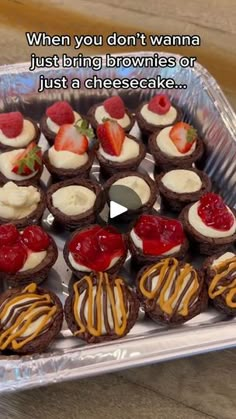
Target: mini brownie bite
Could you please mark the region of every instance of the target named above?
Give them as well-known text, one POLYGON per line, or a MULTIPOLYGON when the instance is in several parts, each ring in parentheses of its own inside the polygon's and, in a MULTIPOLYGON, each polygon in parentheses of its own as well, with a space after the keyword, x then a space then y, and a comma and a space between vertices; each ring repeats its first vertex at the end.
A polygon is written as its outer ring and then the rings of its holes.
POLYGON ((64 101, 58 101, 53 104, 47 108, 45 113, 42 117, 40 123, 40 128, 42 132, 48 141, 50 145, 53 145, 57 133, 58 133, 61 126, 67 124, 75 124, 78 120, 82 119, 80 114, 73 110, 71 106, 68 102, 64 101))
POLYGON ((84 340, 88 343, 96 343, 114 340, 121 338, 128 334, 137 320, 139 309, 139 303, 136 296, 125 283, 123 279, 118 277, 110 278, 107 273, 99 272, 84 276, 81 280, 75 283, 73 287, 73 291, 66 300, 64 309, 65 313, 65 317, 69 328, 76 337, 84 340))
POLYGON ((80 122, 75 124, 68 124, 61 126, 55 138, 54 145, 49 148, 43 155, 43 160, 48 170, 52 176, 58 180, 62 180, 77 177, 88 177, 94 158, 94 154, 93 150, 89 149, 90 139, 94 137, 93 130, 89 128, 86 120, 80 120, 80 122))
POLYGON ((126 260, 127 250, 126 237, 118 232, 114 227, 102 227, 99 225, 92 225, 87 227, 82 228, 75 231, 65 244, 64 251, 64 257, 67 264, 74 274, 79 278, 83 277, 85 273, 89 273, 93 271, 105 271, 111 275, 117 274, 126 260))
POLYGON ((63 307, 58 297, 53 292, 37 287, 36 283, 32 283, 24 288, 17 288, 8 290, 0 296, 0 351, 9 351, 20 354, 27 354, 40 353, 46 350, 51 343, 57 336, 61 330, 63 319, 63 307))
POLYGON ((200 199, 200 197, 211 189, 211 181, 209 177, 203 172, 196 169, 173 169, 171 171, 157 175, 156 180, 160 194, 162 198, 164 205, 171 210, 179 212, 187 205, 200 199))
POLYGON ((141 131, 144 136, 147 136, 154 132, 158 132, 162 129, 171 125, 172 125, 181 120, 182 114, 181 110, 177 106, 173 105, 167 95, 161 94, 156 94, 149 102, 145 102, 141 104, 136 114, 138 124, 141 131))
POLYGON ((0 113, 0 150, 6 151, 26 147, 32 142, 37 143, 40 135, 40 131, 38 127, 36 122, 29 118, 26 118, 19 112, 0 113))
POLYGON ((134 124, 135 119, 131 112, 126 108, 124 103, 122 99, 118 96, 112 96, 104 101, 103 103, 96 104, 91 107, 88 113, 89 120, 93 128, 96 129, 98 125, 102 123, 106 119, 111 119, 116 121, 125 131, 125 132, 129 132, 132 128, 134 124))
POLYGON ((188 249, 188 241, 184 233, 183 227, 180 221, 156 215, 144 214, 138 218, 129 234, 129 249, 134 260, 138 264, 146 264, 155 262, 166 256, 172 256, 181 259, 184 257, 188 249))
POLYGON ((227 206, 219 195, 212 193, 207 193, 200 198, 200 200, 193 204, 189 205, 182 210, 180 217, 187 233, 192 240, 198 247, 201 254, 211 255, 215 253, 226 251, 228 247, 236 241, 236 219, 234 210, 232 210, 227 206))
POLYGON ((57 260, 58 254, 57 246, 51 236, 50 236, 38 225, 29 226, 22 230, 18 230, 13 224, 5 224, 0 226, 0 278, 6 280, 10 286, 15 287, 31 283, 34 277, 34 282, 39 283, 43 282, 48 276, 50 270, 57 260))
POLYGON ((192 167, 193 163, 197 163, 203 155, 204 151, 204 145, 202 140, 198 137, 197 132, 192 126, 184 122, 178 122, 173 125, 167 127, 159 131, 152 134, 149 139, 148 146, 149 144, 149 149, 154 158, 157 168, 163 171, 168 171, 172 169, 179 168, 185 169, 192 167))
POLYGON ((19 186, 12 182, 8 182, 0 188, 0 224, 4 224, 10 222, 15 225, 19 228, 25 227, 30 224, 35 224, 39 223, 46 207, 46 201, 44 193, 40 188, 31 185, 27 186, 19 186))
POLYGON ((132 136, 125 133, 124 129, 115 121, 111 120, 107 120, 103 123, 98 125, 97 130, 97 135, 99 142, 99 147, 96 154, 98 160, 102 171, 103 176, 108 177, 121 171, 128 170, 136 170, 145 156, 146 152, 144 145, 139 140, 132 136))
POLYGON ((235 252, 226 252, 226 253, 215 255, 207 259, 204 264, 205 272, 205 276, 208 287, 208 294, 216 309, 225 314, 231 316, 236 316, 236 256, 235 252))
POLYGON ((145 267, 138 273, 137 280, 137 291, 142 305, 147 315, 156 322, 167 324, 172 326, 180 324, 185 322, 196 316, 206 309, 208 300, 207 291, 204 282, 204 277, 202 273, 194 268, 189 264, 181 262, 176 259, 171 257, 162 260, 153 265, 145 267))
POLYGON ((17 185, 26 186, 33 184, 37 184, 39 182, 42 172, 43 168, 41 148, 36 145, 35 143, 31 143, 27 148, 9 151, 0 154, 0 186, 10 181, 14 181, 17 185))

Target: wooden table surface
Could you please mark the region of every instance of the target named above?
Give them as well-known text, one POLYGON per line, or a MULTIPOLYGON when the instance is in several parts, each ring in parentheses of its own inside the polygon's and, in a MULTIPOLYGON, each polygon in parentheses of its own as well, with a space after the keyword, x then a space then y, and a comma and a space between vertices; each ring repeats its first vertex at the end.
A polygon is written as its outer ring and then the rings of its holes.
MULTIPOLYGON (((182 419, 207 418, 231 419, 235 417, 236 405, 236 379, 235 375, 236 361, 236 350, 229 350, 160 364, 84 380, 58 384, 38 389, 0 396, 0 419, 30 418, 41 419, 56 418, 60 419, 71 418, 87 419, 110 418, 132 419, 137 416, 146 419, 178 418, 182 419)), ((230 0, 178 0, 97 0, 53 0, 49 1, 1 0, 0 11, 0 64, 29 61, 30 53, 36 51, 26 46, 24 31, 45 31, 51 34, 80 34, 85 33, 106 35, 114 31, 125 34, 130 34, 141 30, 147 33, 172 34, 200 34, 203 45, 199 48, 173 48, 161 49, 188 55, 197 55, 198 59, 214 76, 222 87, 232 104, 236 107, 236 0, 230 0)), ((36 52, 43 55, 52 54, 52 49, 38 47, 36 52)), ((83 50, 88 53, 105 52, 105 47, 83 50)), ((62 53, 62 48, 53 48, 53 52, 62 53)), ((66 52, 75 53, 69 47, 66 52)))

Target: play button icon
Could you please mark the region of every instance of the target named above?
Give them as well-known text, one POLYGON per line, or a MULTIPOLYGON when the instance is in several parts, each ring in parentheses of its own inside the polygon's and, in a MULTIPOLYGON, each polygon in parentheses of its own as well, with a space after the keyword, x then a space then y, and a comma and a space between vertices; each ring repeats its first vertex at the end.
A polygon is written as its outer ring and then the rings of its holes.
POLYGON ((128 208, 114 201, 110 201, 110 218, 112 219, 126 212, 128 208))

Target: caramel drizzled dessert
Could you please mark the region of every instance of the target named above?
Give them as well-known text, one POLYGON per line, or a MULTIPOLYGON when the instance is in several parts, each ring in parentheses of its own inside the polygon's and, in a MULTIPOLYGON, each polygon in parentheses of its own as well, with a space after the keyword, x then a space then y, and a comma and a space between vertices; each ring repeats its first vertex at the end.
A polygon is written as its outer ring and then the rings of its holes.
POLYGON ((144 268, 139 272, 137 280, 137 288, 139 297, 148 316, 157 322, 172 324, 177 324, 185 322, 196 316, 206 307, 207 301, 207 295, 203 281, 203 277, 199 271, 193 268, 190 264, 181 262, 174 258, 166 258, 155 264, 144 268))
POLYGON ((122 278, 110 278, 107 273, 99 272, 84 276, 81 280, 74 283, 72 292, 67 299, 65 305, 65 317, 69 327, 73 334, 77 337, 85 340, 89 343, 94 343, 121 338, 127 334, 134 325, 138 317, 139 305, 138 301, 135 295, 128 287, 125 283, 122 278))
POLYGON ((7 350, 19 353, 27 354, 44 351, 55 337, 57 336, 61 329, 63 317, 63 309, 60 301, 56 295, 50 291, 47 291, 37 287, 36 283, 32 283, 26 287, 21 289, 15 289, 9 290, 2 294, 0 300, 0 350, 3 351, 7 350))

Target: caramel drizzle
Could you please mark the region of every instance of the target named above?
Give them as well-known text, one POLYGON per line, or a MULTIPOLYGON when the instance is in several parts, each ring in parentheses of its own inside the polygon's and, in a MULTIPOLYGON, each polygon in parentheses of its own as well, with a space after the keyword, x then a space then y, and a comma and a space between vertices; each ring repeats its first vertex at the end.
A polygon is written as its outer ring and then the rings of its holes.
POLYGON ((23 289, 20 294, 7 299, 0 314, 0 327, 3 331, 0 336, 0 349, 5 350, 10 345, 16 350, 21 348, 29 342, 33 340, 47 329, 48 323, 53 317, 57 311, 57 307, 53 302, 49 294, 40 295, 36 293, 37 286, 34 282, 23 289), (35 331, 26 337, 22 336, 33 323, 41 317, 43 317, 42 320, 37 327, 35 331), (8 311, 9 309, 9 314, 5 320, 3 320, 8 311), (29 300, 25 302, 25 309, 24 306, 24 299, 29 300), (18 313, 14 311, 20 309, 18 313), (33 301, 30 301, 31 297, 33 301))
POLYGON ((158 303, 161 309, 167 314, 172 315, 177 312, 184 316, 188 315, 188 311, 189 307, 194 300, 199 288, 198 275, 191 265, 187 264, 180 270, 178 261, 174 258, 167 258, 155 264, 145 271, 140 280, 139 287, 142 293, 147 299, 154 300, 154 304, 158 303), (152 279, 159 274, 156 286, 151 291, 152 279), (189 277, 185 286, 183 286, 188 276, 189 277), (182 310, 178 309, 182 302, 182 310), (170 291, 168 297, 166 296, 170 288, 170 291))
POLYGON ((109 279, 107 274, 101 272, 97 274, 98 276, 98 281, 97 285, 93 285, 93 278, 90 276, 86 276, 82 279, 87 282, 87 287, 81 305, 80 312, 78 309, 78 305, 82 294, 79 293, 79 285, 80 281, 76 282, 73 287, 75 293, 73 310, 75 319, 79 329, 74 335, 79 335, 87 331, 92 335, 97 337, 102 335, 103 325, 107 333, 111 332, 108 319, 108 300, 110 303, 111 311, 113 319, 114 332, 119 336, 123 335, 127 326, 127 308, 124 294, 122 290, 123 284, 123 280, 117 277, 114 281, 114 286, 110 284, 109 279), (113 287, 117 288, 119 306, 121 314, 121 326, 118 318, 116 302, 113 287), (86 313, 84 313, 86 303, 87 303, 88 313, 86 319, 86 313), (95 297, 93 294, 94 287, 96 287, 95 297))
POLYGON ((236 256, 233 257, 222 262, 218 265, 213 268, 216 274, 210 284, 208 292, 211 299, 213 299, 225 293, 225 299, 227 306, 232 308, 236 308, 236 301, 234 301, 236 296, 236 256))

